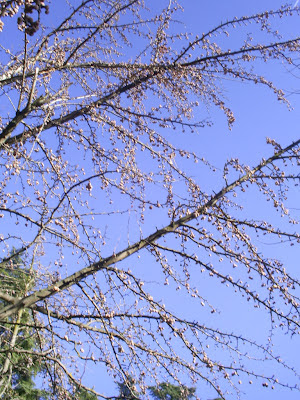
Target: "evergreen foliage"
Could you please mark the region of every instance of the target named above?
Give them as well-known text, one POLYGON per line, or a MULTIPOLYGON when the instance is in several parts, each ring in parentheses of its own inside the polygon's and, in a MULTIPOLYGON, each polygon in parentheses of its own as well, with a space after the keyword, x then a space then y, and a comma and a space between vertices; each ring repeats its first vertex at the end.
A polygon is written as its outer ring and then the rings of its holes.
MULTIPOLYGON (((35 328, 35 322, 30 309, 22 310, 17 314, 7 318, 6 323, 0 325, 0 360, 1 382, 6 389, 5 393, 0 393, 1 399, 6 400, 44 400, 49 398, 49 394, 44 390, 37 389, 35 386, 34 378, 38 373, 42 372, 45 366, 37 357, 32 354, 37 346, 37 332, 35 328), (12 353, 9 348, 14 348, 12 353)), ((29 268, 26 267, 19 251, 14 248, 9 257, 0 263, 0 291, 14 298, 25 296, 32 287, 34 282, 33 276, 29 268)), ((9 302, 4 299, 0 299, 0 306, 5 306, 9 302)))
POLYGON ((196 389, 194 388, 189 388, 183 385, 182 386, 176 385, 171 384, 167 382, 163 382, 157 386, 153 386, 149 387, 152 397, 156 400, 189 400, 195 397, 195 393, 196 389))
POLYGON ((118 383, 119 391, 119 397, 117 397, 117 400, 125 399, 128 400, 136 400, 140 398, 140 396, 136 388, 134 379, 130 376, 129 376, 126 383, 124 382, 118 383))

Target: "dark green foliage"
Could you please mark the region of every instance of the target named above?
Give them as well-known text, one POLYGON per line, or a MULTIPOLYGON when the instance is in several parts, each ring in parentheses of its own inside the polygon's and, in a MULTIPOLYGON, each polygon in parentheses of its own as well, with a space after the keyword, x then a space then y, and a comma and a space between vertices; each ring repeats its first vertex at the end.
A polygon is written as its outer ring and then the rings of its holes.
MULTIPOLYGON (((32 369, 29 369, 27 373, 26 372, 22 373, 15 374, 15 381, 12 385, 13 389, 13 399, 16 400, 49 400, 49 393, 43 390, 37 389, 33 380, 34 373, 32 369)), ((8 392, 2 399, 12 399, 11 398, 8 392)))
POLYGON ((155 387, 153 386, 152 386, 148 388, 150 392, 152 397, 156 400, 188 400, 194 398, 196 389, 194 388, 189 388, 183 385, 184 386, 175 385, 168 383, 164 382, 155 387))
MULTIPOLYGON (((168 382, 164 382, 156 386, 149 386, 148 389, 152 398, 155 400, 189 400, 195 397, 196 388, 189 388, 183 385, 174 385, 168 382)), ((130 375, 127 379, 127 382, 118 383, 119 390, 119 394, 116 400, 142 400, 142 395, 138 392, 136 388, 135 381, 130 375)))
POLYGON ((126 400, 133 400, 140 399, 139 394, 136 389, 134 379, 130 376, 129 376, 126 383, 125 382, 119 383, 118 384, 119 390, 119 394, 117 398, 117 400, 121 399, 126 400))
MULTIPOLYGON (((0 325, 0 369, 1 373, 0 386, 0 393, 2 392, 2 388, 7 385, 7 389, 1 398, 5 400, 11 399, 18 400, 44 400, 49 398, 47 392, 36 388, 33 378, 46 367, 37 356, 29 353, 35 351, 37 346, 37 332, 34 327, 35 323, 33 316, 30 310, 22 310, 15 316, 8 318, 8 320, 0 325), (16 351, 9 351, 12 341, 14 341, 13 347, 16 351)), ((24 267, 24 262, 16 250, 13 250, 9 258, 0 263, 0 291, 5 294, 15 298, 23 296, 33 287, 34 280, 29 268, 24 267)), ((6 300, 0 298, 0 306, 4 307, 8 304, 6 300)))

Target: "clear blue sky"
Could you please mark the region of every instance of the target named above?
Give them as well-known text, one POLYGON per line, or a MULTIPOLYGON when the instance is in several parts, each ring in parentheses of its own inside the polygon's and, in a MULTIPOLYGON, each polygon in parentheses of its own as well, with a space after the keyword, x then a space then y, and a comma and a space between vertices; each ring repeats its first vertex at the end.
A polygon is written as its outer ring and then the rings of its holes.
MULTIPOLYGON (((300 95, 292 95, 288 97, 294 109, 290 111, 284 104, 280 103, 270 90, 247 83, 239 83, 224 79, 221 84, 237 120, 230 132, 227 127, 226 119, 222 113, 212 108, 209 112, 214 125, 199 131, 198 135, 184 137, 184 147, 211 161, 218 168, 222 168, 228 158, 237 157, 244 163, 253 166, 264 156, 271 154, 272 149, 265 145, 265 137, 272 137, 285 146, 299 137, 300 107, 300 95)), ((269 320, 263 312, 252 310, 248 303, 233 295, 230 290, 217 283, 213 283, 207 280, 199 280, 198 284, 204 296, 211 300, 223 313, 210 318, 210 322, 236 332, 246 333, 248 337, 266 342, 269 332, 269 320)), ((265 10, 278 8, 282 3, 274 0, 262 1, 240 1, 236 0, 205 2, 193 0, 185 0, 183 4, 185 11, 179 18, 185 22, 179 29, 200 34, 229 19, 265 10)), ((241 386, 241 399, 246 400, 299 400, 299 392, 284 391, 278 387, 274 390, 264 388, 259 385, 249 385, 246 380, 241 386)), ((300 89, 300 82, 281 66, 273 63, 269 65, 259 65, 260 70, 288 93, 300 89)), ((283 259, 293 273, 298 274, 299 249, 284 246, 278 247, 276 243, 270 243, 267 239, 259 244, 266 254, 283 259)), ((274 341, 274 351, 300 370, 300 364, 297 355, 300 343, 299 338, 279 334, 274 341)), ((270 211, 253 196, 251 191, 244 196, 243 202, 246 206, 246 212, 254 218, 263 219, 270 211)), ((170 303, 175 311, 181 310, 183 314, 189 314, 191 319, 199 317, 199 310, 186 300, 184 304, 176 299, 173 292, 169 292, 167 297, 162 299, 166 304, 170 303)), ((293 35, 300 34, 300 19, 281 25, 284 32, 293 35)), ((199 383, 198 394, 203 400, 215 397, 214 393, 207 387, 199 383)), ((207 191, 220 189, 221 180, 212 181, 203 177, 207 191)), ((289 208, 299 208, 299 189, 289 201, 289 208)), ((223 46, 233 48, 238 39, 234 34, 223 46)), ((182 144, 182 136, 174 134, 173 140, 178 144, 182 144)), ((270 367, 266 364, 261 367, 268 374, 270 367)), ((153 279, 152 272, 145 273, 149 280, 153 279)), ((255 27, 249 27, 245 30, 256 32, 255 27)), ((197 169, 191 174, 197 177, 197 169)), ((160 226, 158 220, 155 225, 160 226)), ((103 389, 103 380, 100 387, 103 389)))
MULTIPOLYGON (((271 154, 272 148, 265 144, 266 137, 274 138, 284 146, 299 138, 300 106, 300 95, 291 94, 288 98, 294 110, 290 111, 285 104, 280 103, 270 90, 251 84, 234 82, 229 79, 220 82, 228 103, 234 112, 237 121, 229 132, 225 116, 215 108, 209 109, 204 117, 209 117, 214 124, 210 127, 205 127, 196 134, 184 136, 175 131, 172 137, 174 143, 196 152, 199 157, 204 157, 216 166, 219 177, 213 180, 196 168, 189 172, 197 179, 203 181, 203 186, 207 192, 220 190, 222 184, 221 171, 226 160, 232 157, 239 158, 242 163, 254 166, 263 158, 271 154)), ((228 330, 243 333, 249 337, 265 343, 269 333, 269 321, 265 314, 258 310, 254 310, 248 303, 222 285, 210 279, 194 276, 203 296, 208 298, 223 313, 211 315, 197 308, 187 299, 179 301, 175 291, 164 291, 162 300, 173 309, 193 319, 201 320, 203 312, 206 323, 210 323, 228 330)), ((182 0, 185 12, 177 15, 184 22, 178 28, 195 34, 200 34, 235 16, 247 15, 267 9, 277 9, 282 3, 277 0, 247 1, 239 0, 216 1, 182 0)), ((284 391, 277 387, 274 391, 243 382, 241 400, 299 400, 299 392, 284 391)), ((288 93, 296 90, 300 91, 300 72, 296 78, 292 74, 298 71, 289 71, 278 64, 259 65, 259 69, 288 93)), ((280 246, 267 240, 258 243, 266 254, 283 259, 288 269, 295 274, 299 273, 299 248, 287 246, 280 246)), ((118 218, 109 218, 111 243, 109 249, 121 249, 126 241, 130 224, 130 241, 135 241, 139 236, 139 230, 134 219, 121 227, 118 218)), ((274 352, 279 354, 300 371, 300 365, 296 350, 300 348, 299 338, 279 334, 274 340, 274 352)), ((117 394, 117 389, 101 367, 86 370, 86 382, 108 395, 117 394)), ((253 218, 264 219, 270 211, 250 191, 244 195, 245 213, 253 218)), ((151 282, 150 286, 159 297, 160 290, 154 276, 150 259, 144 256, 142 276, 151 282)), ((291 23, 283 23, 282 30, 292 36, 300 35, 300 17, 291 23)), ((148 228, 146 223, 145 231, 163 226, 168 220, 164 214, 156 214, 148 228)), ((288 205, 296 214, 300 220, 299 188, 290 199, 288 205)), ((206 386, 200 383, 197 387, 201 400, 212 399, 216 395, 206 386)), ((239 27, 227 41, 221 38, 223 47, 233 48, 239 41, 239 27)), ((149 7, 157 7, 162 1, 156 0, 149 2, 149 7)), ((249 26, 246 30, 255 34, 257 28, 249 26)), ((9 40, 9 34, 4 31, 2 39, 9 40)), ((71 269, 70 262, 66 256, 66 265, 71 269)), ((260 367, 268 373, 268 365, 260 367)), ((49 13, 55 24, 57 16, 53 16, 49 13)), ((137 265, 139 261, 135 258, 137 265)))

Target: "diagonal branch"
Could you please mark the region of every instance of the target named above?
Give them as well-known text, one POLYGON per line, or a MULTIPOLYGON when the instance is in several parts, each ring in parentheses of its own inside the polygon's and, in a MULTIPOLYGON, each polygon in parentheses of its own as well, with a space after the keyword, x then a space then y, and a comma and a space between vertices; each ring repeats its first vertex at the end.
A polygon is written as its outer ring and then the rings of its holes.
MULTIPOLYGON (((43 131, 47 130, 75 119, 79 117, 89 113, 93 108, 98 107, 103 104, 119 95, 128 91, 153 78, 159 74, 161 70, 157 69, 144 76, 140 76, 132 82, 121 86, 115 90, 103 97, 96 100, 90 104, 86 106, 84 106, 65 115, 52 120, 47 123, 43 126, 43 131)), ((44 98, 39 98, 30 106, 30 110, 28 113, 27 107, 19 114, 23 113, 25 114, 18 118, 18 113, 16 116, 0 134, 0 148, 5 144, 10 144, 18 142, 22 140, 22 138, 28 135, 28 131, 26 131, 9 139, 9 135, 15 128, 17 124, 23 120, 36 105, 39 99, 40 101, 44 98)), ((41 127, 42 126, 38 126, 32 130, 31 135, 34 135, 35 133, 40 131, 41 127)), ((46 102, 39 104, 41 105, 47 103, 46 102)))
POLYGON ((200 215, 206 212, 207 209, 216 205, 218 201, 235 188, 247 181, 266 166, 281 158, 282 155, 300 144, 300 139, 278 151, 266 160, 264 160, 253 169, 222 189, 209 200, 192 212, 174 221, 145 238, 137 242, 123 250, 104 259, 102 259, 88 266, 44 289, 37 291, 13 304, 4 307, 0 313, 0 320, 3 320, 9 316, 17 312, 21 309, 30 307, 40 301, 52 296, 58 292, 67 289, 85 278, 102 269, 104 269, 125 259, 142 249, 147 247, 166 235, 171 232, 173 232, 179 227, 195 219, 200 215))
MULTIPOLYGON (((27 104, 25 108, 21 111, 17 112, 15 116, 2 131, 0 134, 0 147, 2 147, 6 142, 9 137, 16 127, 33 111, 37 109, 48 102, 52 99, 48 96, 41 96, 31 103, 33 94, 31 93, 27 104)), ((34 90, 35 82, 33 82, 33 89, 31 90, 34 90)))

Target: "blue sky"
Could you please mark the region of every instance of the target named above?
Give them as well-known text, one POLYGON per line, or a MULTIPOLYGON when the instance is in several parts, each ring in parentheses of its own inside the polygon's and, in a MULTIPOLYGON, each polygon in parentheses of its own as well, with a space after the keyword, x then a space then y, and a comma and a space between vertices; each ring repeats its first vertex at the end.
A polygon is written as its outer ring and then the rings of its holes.
MULTIPOLYGON (((181 134, 175 132, 172 139, 177 145, 184 143, 184 147, 197 152, 198 156, 203 156, 221 170, 227 159, 237 156, 243 163, 253 166, 264 156, 271 154, 272 150, 265 143, 266 137, 272 137, 285 146, 299 137, 300 95, 288 95, 293 111, 278 101, 275 95, 268 89, 251 84, 234 82, 230 80, 220 81, 228 103, 234 112, 236 119, 231 131, 228 129, 225 116, 218 110, 211 108, 209 114, 214 126, 202 128, 197 135, 186 135, 183 139, 181 134)), ((218 283, 213 283, 201 277, 198 282, 204 297, 208 298, 223 312, 215 316, 204 315, 212 324, 221 325, 230 331, 247 333, 248 337, 266 342, 270 326, 267 316, 261 311, 252 310, 246 302, 218 283)), ((185 12, 179 16, 184 22, 180 29, 200 34, 235 16, 247 15, 268 9, 275 9, 281 5, 281 1, 223 1, 205 2, 186 0, 184 4, 185 12)), ((285 398, 291 400, 298 400, 300 393, 282 390, 278 387, 274 390, 264 388, 259 384, 249 385, 246 380, 241 386, 241 400, 275 400, 285 398)), ((259 65, 259 69, 288 93, 299 90, 300 81, 278 63, 259 65)), ((299 249, 270 242, 266 241, 258 243, 266 254, 282 258, 291 272, 298 274, 299 249)), ((283 354, 284 358, 299 370, 300 366, 296 351, 300 343, 298 338, 279 333, 274 339, 274 353, 283 354)), ((250 191, 244 195, 242 202, 245 206, 245 213, 255 218, 264 219, 273 213, 256 196, 256 194, 250 191)), ((172 291, 169 291, 163 301, 169 302, 172 308, 197 319, 199 311, 188 299, 178 302, 172 291)), ((299 18, 281 25, 284 32, 292 35, 300 33, 299 18)), ((200 176, 206 189, 217 191, 222 183, 220 177, 213 180, 200 176)), ((287 205, 299 216, 299 190, 295 189, 287 205)), ((198 387, 198 395, 203 399, 213 398, 214 394, 207 386, 200 383, 198 387)), ((228 39, 229 48, 238 42, 239 31, 237 27, 235 34, 228 39)), ((153 282, 153 271, 148 272, 144 271, 143 275, 153 282)), ((260 366, 268 374, 270 366, 266 363, 260 366)), ((255 25, 244 30, 256 32, 255 25)), ((191 175, 197 177, 198 171, 196 166, 191 175)), ((159 216, 154 222, 160 227, 159 216)), ((283 379, 286 375, 281 372, 283 379)), ((224 47, 228 44, 224 41, 224 47)))
MULTIPOLYGON (((300 115, 300 96, 291 94, 288 98, 293 108, 292 112, 283 104, 279 103, 273 93, 264 88, 249 84, 226 81, 224 85, 228 101, 234 112, 236 120, 231 132, 226 129, 225 118, 218 112, 212 111, 214 125, 210 128, 205 128, 199 135, 199 148, 213 164, 220 168, 226 159, 230 157, 238 157, 241 161, 253 166, 269 151, 265 144, 265 137, 271 137, 286 145, 299 137, 300 115)), ((228 1, 200 2, 186 0, 184 6, 186 11, 185 18, 187 28, 194 32, 204 32, 217 24, 235 16, 248 15, 268 8, 276 10, 283 2, 273 0, 267 1, 228 1)), ((226 316, 218 317, 223 321, 232 323, 233 330, 246 329, 251 337, 256 335, 260 331, 264 336, 268 328, 268 321, 262 320, 260 316, 245 309, 245 303, 225 293, 219 285, 217 291, 210 285, 207 291, 213 291, 213 295, 221 308, 226 309, 226 316)), ((296 77, 291 75, 289 71, 279 65, 269 64, 261 66, 262 70, 277 83, 288 93, 298 90, 300 85, 300 73, 294 70, 296 77)), ((254 386, 245 384, 242 388, 243 393, 240 397, 245 400, 278 400, 283 398, 291 400, 299 399, 299 393, 290 391, 274 390, 266 390, 258 385, 254 386)), ((299 248, 260 243, 264 251, 286 260, 286 264, 295 274, 299 274, 299 248)), ((299 370, 300 366, 297 354, 300 345, 299 338, 292 338, 281 333, 275 340, 275 351, 281 354, 299 370)), ((263 219, 271 210, 258 206, 257 199, 246 194, 245 202, 253 216, 263 219)), ((300 17, 282 26, 285 33, 299 36, 300 32, 300 17)), ((294 192, 288 203, 289 208, 296 208, 295 215, 300 217, 300 192, 298 187, 294 192)), ((201 388, 198 393, 204 398, 212 398, 208 391, 204 394, 201 388)), ((248 27, 251 33, 252 27, 248 27)))
MULTIPOLYGON (((293 110, 277 100, 276 95, 270 90, 261 86, 224 79, 219 82, 228 105, 233 110, 236 120, 230 131, 224 114, 215 108, 198 108, 203 114, 199 118, 208 118, 213 122, 212 126, 199 129, 197 134, 184 134, 178 131, 167 133, 174 143, 196 153, 200 157, 204 157, 216 167, 216 173, 209 172, 179 160, 194 178, 199 181, 208 193, 220 190, 223 184, 222 171, 225 162, 232 157, 239 158, 242 163, 254 166, 263 158, 273 153, 271 147, 266 145, 266 137, 274 138, 284 146, 299 138, 300 96, 291 93, 300 89, 300 72, 289 70, 278 63, 258 63, 258 69, 287 93, 293 110)), ((269 334, 268 316, 260 310, 255 310, 244 300, 219 283, 193 272, 195 281, 202 294, 222 312, 213 314, 197 307, 186 297, 178 297, 176 291, 168 289, 162 291, 159 285, 159 272, 149 257, 144 252, 142 265, 137 257, 132 259, 133 269, 147 281, 150 289, 175 311, 192 319, 198 319, 227 330, 244 333, 249 337, 265 343, 269 334)), ((185 12, 177 14, 182 23, 177 29, 195 34, 200 34, 235 16, 247 15, 268 9, 277 9, 283 3, 274 0, 258 1, 240 1, 236 0, 205 2, 194 0, 186 0, 182 2, 185 12)), ((118 215, 109 218, 106 223, 110 225, 108 237, 111 241, 104 252, 108 256, 111 250, 121 250, 128 240, 133 243, 141 234, 133 211, 128 222, 123 219, 121 224, 118 215)), ((299 246, 290 247, 287 243, 280 246, 266 238, 257 243, 265 254, 283 259, 290 273, 298 274, 299 246)), ((299 400, 299 392, 282 391, 278 386, 275 390, 261 388, 261 384, 255 385, 244 382, 241 386, 241 400, 278 400, 284 398, 291 400, 299 400)), ((272 210, 264 204, 252 189, 239 198, 245 207, 241 214, 258 219, 270 218, 277 220, 272 210)), ((280 332, 274 339, 274 354, 284 354, 283 358, 300 370, 300 364, 295 351, 300 345, 299 338, 292 338, 280 332)), ((108 395, 114 395, 117 389, 103 369, 95 366, 86 370, 86 382, 108 395)), ((256 38, 258 28, 254 25, 243 28, 237 28, 228 39, 218 38, 223 48, 233 48, 243 40, 239 32, 250 32, 256 38)), ((161 211, 156 209, 155 214, 146 211, 145 234, 167 223, 169 218, 161 211)), ((287 35, 295 36, 300 34, 300 17, 281 23, 280 29, 287 35)), ((299 189, 295 188, 288 202, 288 207, 300 219, 299 195, 299 189)), ((197 393, 202 400, 216 396, 207 386, 200 383, 197 387, 197 393)), ((72 256, 66 252, 65 265, 67 270, 73 272, 72 256)), ((122 210, 131 206, 128 200, 118 199, 115 204, 122 210)), ((91 204, 97 205, 100 199, 108 204, 108 200, 100 196, 91 200, 91 204)), ((160 191, 157 187, 150 195, 160 197, 160 191)), ((269 365, 263 364, 259 367, 268 374, 269 365)), ((155 7, 162 2, 154 0, 149 7, 155 7)), ((2 40, 9 40, 9 33, 4 32, 2 40)), ((56 23, 56 17, 50 14, 51 22, 56 23)), ((285 371, 280 371, 280 376, 285 380, 285 371)), ((280 224, 287 224, 285 220, 280 220, 280 224)), ((73 156, 78 155, 74 148, 73 156)), ((262 35, 259 39, 264 40, 262 35)))

